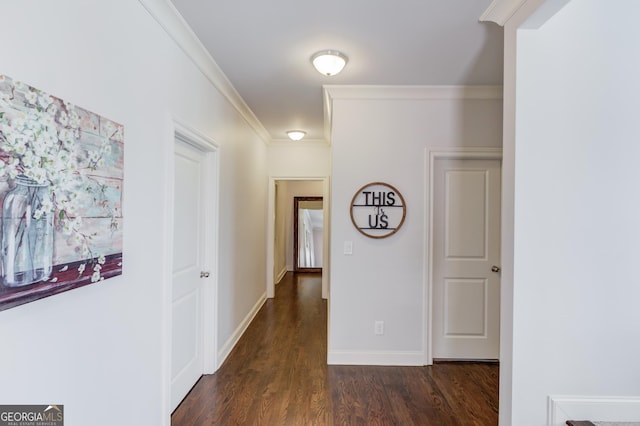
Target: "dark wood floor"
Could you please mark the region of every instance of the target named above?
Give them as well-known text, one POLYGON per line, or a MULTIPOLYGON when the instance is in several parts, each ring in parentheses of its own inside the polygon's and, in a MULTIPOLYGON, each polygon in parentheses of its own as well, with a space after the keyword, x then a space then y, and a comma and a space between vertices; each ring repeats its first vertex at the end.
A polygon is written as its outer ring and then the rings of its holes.
POLYGON ((290 425, 294 426, 321 425, 432 425, 436 426, 465 425, 489 426, 498 424, 498 365, 482 363, 442 363, 425 367, 326 366, 327 304, 321 298, 321 274, 288 274, 276 287, 276 298, 267 301, 225 362, 215 374, 202 377, 172 415, 172 426, 211 425, 290 425))

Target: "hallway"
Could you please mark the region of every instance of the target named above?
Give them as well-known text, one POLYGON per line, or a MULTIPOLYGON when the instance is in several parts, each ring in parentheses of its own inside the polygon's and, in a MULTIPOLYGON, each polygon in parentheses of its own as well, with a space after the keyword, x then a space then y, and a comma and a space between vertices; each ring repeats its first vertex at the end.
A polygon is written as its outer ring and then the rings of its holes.
POLYGON ((266 302, 226 361, 215 374, 202 377, 172 415, 172 426, 231 425, 299 426, 306 425, 432 425, 436 426, 465 425, 491 426, 498 423, 498 381, 499 367, 495 364, 469 363, 441 363, 427 367, 326 366, 327 320, 327 302, 321 299, 321 274, 296 274, 289 272, 276 288, 276 297, 266 302))

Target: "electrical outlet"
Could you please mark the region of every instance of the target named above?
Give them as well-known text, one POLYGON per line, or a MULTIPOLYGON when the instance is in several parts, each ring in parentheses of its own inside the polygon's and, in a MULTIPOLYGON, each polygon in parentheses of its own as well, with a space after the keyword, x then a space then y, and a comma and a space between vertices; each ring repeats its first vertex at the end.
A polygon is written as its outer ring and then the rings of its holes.
POLYGON ((377 335, 383 335, 384 333, 384 321, 375 321, 374 324, 374 334, 377 335))

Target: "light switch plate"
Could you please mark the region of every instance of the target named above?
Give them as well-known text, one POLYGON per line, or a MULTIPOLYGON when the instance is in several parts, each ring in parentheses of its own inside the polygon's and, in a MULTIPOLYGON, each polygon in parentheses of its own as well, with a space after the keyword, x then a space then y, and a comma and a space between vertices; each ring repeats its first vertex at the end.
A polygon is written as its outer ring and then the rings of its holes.
POLYGON ((353 245, 352 241, 345 241, 344 244, 344 254, 347 255, 352 255, 353 251, 353 245))

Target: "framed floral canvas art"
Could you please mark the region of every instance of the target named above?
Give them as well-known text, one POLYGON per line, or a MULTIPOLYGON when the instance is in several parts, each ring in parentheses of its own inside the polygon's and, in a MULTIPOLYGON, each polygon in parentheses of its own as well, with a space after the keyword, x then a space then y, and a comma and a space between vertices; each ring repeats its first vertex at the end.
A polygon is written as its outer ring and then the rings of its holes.
POLYGON ((6 76, 0 75, 0 191, 1 213, 0 242, 0 311, 88 284, 99 282, 122 273, 122 211, 124 130, 122 125, 6 76))

